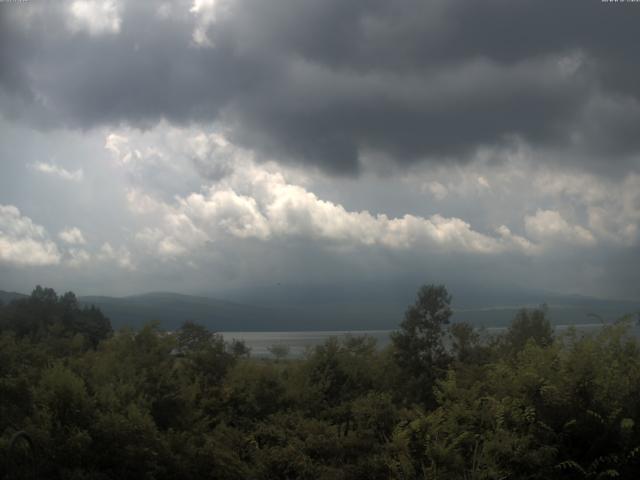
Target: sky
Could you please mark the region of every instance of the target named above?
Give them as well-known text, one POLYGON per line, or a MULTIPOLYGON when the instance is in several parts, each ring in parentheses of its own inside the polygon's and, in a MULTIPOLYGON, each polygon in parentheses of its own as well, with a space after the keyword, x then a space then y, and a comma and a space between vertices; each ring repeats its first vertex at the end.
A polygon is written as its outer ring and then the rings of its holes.
POLYGON ((640 299, 640 35, 640 2, 463 0, 174 0, 165 2, 112 0, 0 2, 0 290, 29 291, 38 283, 83 294, 124 295, 158 290, 232 297, 244 292, 303 291, 319 297, 344 294, 381 297, 399 289, 414 292, 421 283, 445 283, 461 290, 540 291, 634 300, 640 299))

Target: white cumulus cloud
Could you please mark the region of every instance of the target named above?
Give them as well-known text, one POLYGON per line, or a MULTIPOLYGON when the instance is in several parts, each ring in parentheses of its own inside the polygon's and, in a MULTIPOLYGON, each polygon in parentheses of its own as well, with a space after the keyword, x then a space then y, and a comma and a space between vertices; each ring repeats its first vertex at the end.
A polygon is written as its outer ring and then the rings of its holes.
POLYGON ((72 267, 80 267, 90 262, 92 257, 86 250, 82 249, 74 248, 70 248, 66 253, 66 263, 72 267))
POLYGON ((39 172, 54 176, 66 180, 79 182, 83 180, 84 176, 83 170, 79 169, 75 171, 70 171, 52 163, 41 162, 37 162, 32 165, 33 169, 39 172))
POLYGON ((147 250, 156 253, 162 258, 173 258, 187 254, 200 247, 210 240, 210 237, 203 231, 194 225, 193 221, 186 215, 182 213, 174 211, 168 211, 161 220, 161 227, 149 227, 145 228, 136 235, 135 240, 147 250))
MULTIPOLYGON (((137 240, 164 257, 173 257, 190 252, 222 235, 243 239, 255 239, 263 241, 293 238, 324 241, 327 246, 380 246, 393 249, 434 248, 446 251, 492 254, 508 251, 517 251, 528 254, 536 251, 528 240, 513 234, 504 226, 495 237, 474 230, 470 224, 458 218, 438 215, 423 217, 408 214, 401 217, 390 217, 384 214, 373 214, 367 211, 349 211, 343 205, 322 199, 302 186, 289 183, 282 174, 248 161, 228 177, 201 192, 179 197, 174 204, 162 204, 163 215, 157 225, 147 227, 138 233, 137 240)), ((138 192, 129 199, 139 198, 142 194, 138 192)))
POLYGON ((100 249, 99 253, 97 255, 97 260, 104 262, 112 262, 121 268, 128 270, 135 270, 135 266, 133 262, 131 253, 127 247, 121 246, 115 249, 109 242, 105 242, 100 249))
POLYGON ((61 240, 68 244, 73 245, 83 245, 87 243, 81 230, 76 227, 71 228, 67 228, 61 231, 58 235, 61 240))
POLYGON ((10 205, 0 205, 0 262, 17 265, 32 266, 54 265, 60 263, 61 255, 56 244, 49 239, 44 227, 36 224, 28 217, 22 215, 17 207, 10 205))
POLYGON ((83 31, 95 36, 105 34, 116 34, 120 31, 121 21, 119 3, 113 0, 76 0, 71 3, 69 7, 69 26, 73 32, 83 31))
POLYGON ((192 34, 192 38, 195 44, 199 46, 213 46, 213 43, 207 34, 208 28, 217 22, 220 16, 229 8, 229 4, 228 0, 194 0, 189 11, 195 16, 196 21, 196 25, 192 34))
POLYGON ((525 217, 525 228, 528 234, 535 239, 542 242, 549 241, 558 241, 572 245, 587 246, 591 246, 596 244, 596 240, 592 233, 582 226, 570 224, 558 211, 552 210, 542 210, 538 209, 535 215, 530 215, 525 217))

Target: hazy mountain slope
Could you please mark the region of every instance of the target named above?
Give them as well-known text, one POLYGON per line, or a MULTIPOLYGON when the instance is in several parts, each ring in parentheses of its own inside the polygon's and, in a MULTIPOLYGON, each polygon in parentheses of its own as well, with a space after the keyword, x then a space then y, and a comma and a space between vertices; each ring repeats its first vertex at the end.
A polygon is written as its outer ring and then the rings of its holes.
POLYGON ((15 292, 9 292, 0 290, 0 302, 3 304, 7 304, 13 300, 15 299, 22 298, 26 297, 26 295, 15 292))
MULTIPOLYGON (((396 303, 354 302, 282 303, 259 307, 202 297, 167 293, 153 293, 149 294, 119 298, 111 297, 81 297, 81 302, 98 306, 110 317, 115 327, 126 325, 139 326, 150 320, 158 320, 164 328, 175 328, 187 320, 201 323, 214 330, 221 331, 331 330, 358 330, 393 329, 398 327, 407 305, 396 303)), ((584 297, 556 297, 547 297, 552 323, 560 324, 599 323, 599 319, 590 315, 599 315, 605 321, 612 321, 626 314, 640 311, 640 303, 601 300, 584 297)), ((523 307, 535 307, 546 300, 542 297, 539 302, 535 301, 506 306, 495 306, 459 309, 454 307, 453 321, 465 321, 477 326, 507 326, 519 309, 523 307)))
MULTIPOLYGON (((229 302, 202 296, 195 296, 170 293, 151 293, 125 297, 93 296, 79 297, 80 302, 85 305, 96 305, 110 318, 115 329, 124 326, 139 327, 149 321, 159 321, 162 328, 175 329, 188 320, 200 323, 215 331, 248 331, 373 330, 394 329, 398 327, 408 303, 372 298, 370 302, 361 297, 351 301, 346 298, 304 301, 294 295, 275 299, 267 306, 253 306, 246 302, 229 302)), ((577 296, 564 296, 547 294, 513 299, 505 306, 467 306, 463 303, 454 303, 454 321, 465 321, 477 326, 491 327, 508 325, 520 308, 537 306, 545 302, 549 305, 551 321, 555 324, 573 324, 596 323, 600 321, 593 313, 608 322, 627 314, 640 312, 640 302, 616 301, 577 296)), ((26 296, 20 293, 0 291, 0 300, 5 304, 16 298, 26 296)))
POLYGON ((259 308, 203 297, 166 293, 151 293, 147 294, 119 298, 102 296, 92 296, 80 297, 80 302, 84 304, 93 304, 100 308, 111 320, 115 328, 126 325, 137 327, 149 321, 159 321, 163 328, 177 328, 185 321, 192 321, 203 324, 213 330, 254 329, 263 329, 268 330, 272 324, 279 324, 277 312, 272 309, 259 308))

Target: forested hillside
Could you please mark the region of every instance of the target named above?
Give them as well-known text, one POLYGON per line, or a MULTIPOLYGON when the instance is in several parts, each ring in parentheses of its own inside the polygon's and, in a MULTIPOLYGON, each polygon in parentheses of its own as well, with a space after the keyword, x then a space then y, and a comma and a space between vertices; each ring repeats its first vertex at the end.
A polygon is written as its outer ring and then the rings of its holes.
POLYGON ((521 310, 503 335, 482 338, 468 323, 451 323, 451 298, 444 286, 422 286, 386 349, 378 349, 370 337, 331 339, 299 360, 288 359, 286 349, 273 349, 274 359, 255 359, 241 342, 225 343, 222 337, 191 321, 169 334, 152 322, 139 329, 114 330, 98 308, 82 307, 72 293, 60 295, 39 287, 31 295, 0 307, 0 478, 93 479, 537 479, 636 478, 640 471, 640 342, 630 333, 631 321, 623 319, 587 336, 572 330, 560 336, 554 333, 544 309, 521 310))

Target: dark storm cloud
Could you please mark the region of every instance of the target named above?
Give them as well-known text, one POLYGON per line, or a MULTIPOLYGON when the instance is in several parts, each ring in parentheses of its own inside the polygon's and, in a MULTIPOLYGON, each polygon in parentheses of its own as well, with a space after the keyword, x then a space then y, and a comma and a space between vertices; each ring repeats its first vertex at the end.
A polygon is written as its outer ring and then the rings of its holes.
POLYGON ((535 146, 576 152, 567 158, 584 157, 588 151, 622 162, 640 151, 636 126, 640 117, 640 65, 637 61, 640 4, 607 4, 598 0, 554 2, 493 0, 485 2, 447 1, 366 1, 236 0, 206 30, 214 47, 195 47, 191 37, 197 22, 188 2, 174 2, 171 17, 161 17, 154 2, 130 2, 122 7, 119 33, 95 35, 69 31, 65 3, 0 4, 1 102, 6 114, 37 123, 78 128, 121 123, 147 127, 164 118, 176 123, 221 121, 230 126, 232 139, 265 154, 312 164, 334 173, 357 173, 364 152, 373 152, 403 164, 419 161, 464 161, 480 146, 501 146, 519 138, 535 146), (41 11, 26 16, 27 8, 41 11))

